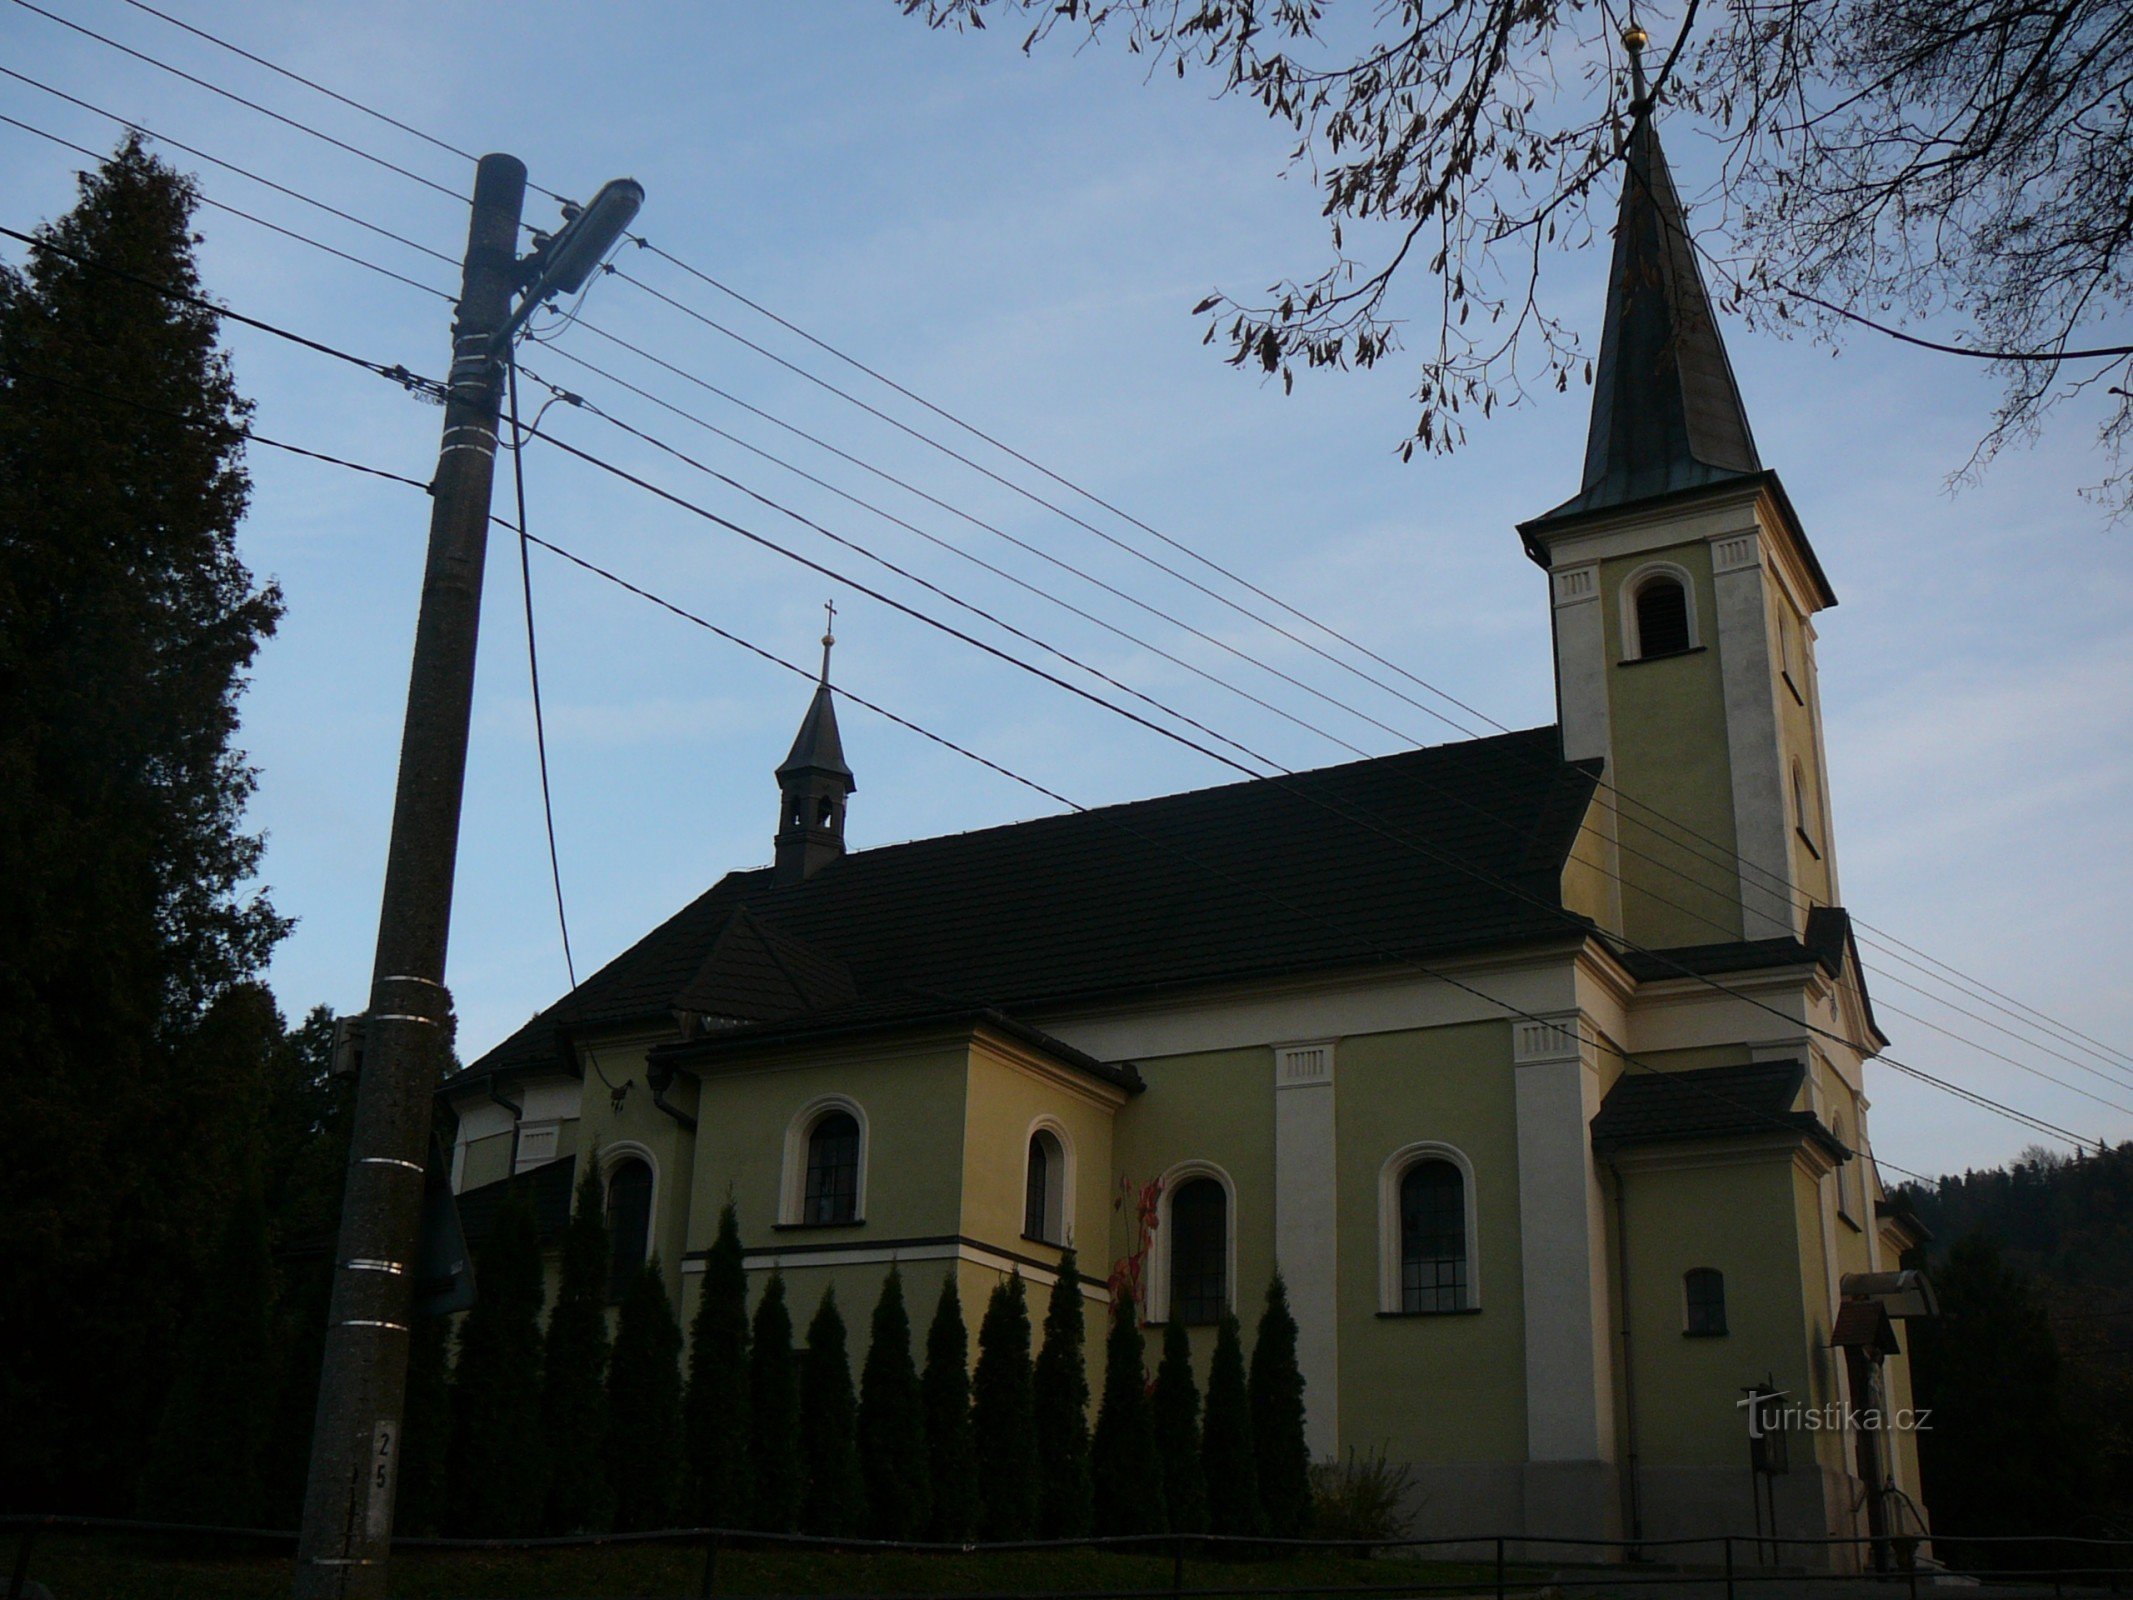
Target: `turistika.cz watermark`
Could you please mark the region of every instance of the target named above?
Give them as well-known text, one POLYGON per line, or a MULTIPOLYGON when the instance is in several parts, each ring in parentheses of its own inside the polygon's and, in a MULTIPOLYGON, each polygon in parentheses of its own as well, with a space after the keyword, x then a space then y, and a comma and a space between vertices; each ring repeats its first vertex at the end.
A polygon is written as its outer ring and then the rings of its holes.
POLYGON ((1785 1401, 1782 1395, 1763 1394, 1735 1401, 1736 1408, 1746 1411, 1750 1438, 1758 1439, 1781 1432, 1907 1432, 1930 1431, 1932 1408, 1860 1408, 1847 1401, 1831 1401, 1817 1406, 1785 1401))

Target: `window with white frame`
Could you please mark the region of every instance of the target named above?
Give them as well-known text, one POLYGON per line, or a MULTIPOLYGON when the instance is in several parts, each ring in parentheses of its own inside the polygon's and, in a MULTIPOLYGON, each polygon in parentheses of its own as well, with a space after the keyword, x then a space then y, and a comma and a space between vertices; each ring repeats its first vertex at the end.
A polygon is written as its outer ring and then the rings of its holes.
POLYGON ((610 1164, 606 1177, 605 1200, 609 1250, 609 1302, 620 1303, 648 1259, 653 1190, 653 1171, 647 1162, 635 1156, 624 1156, 610 1164))
POLYGON ((1032 1131, 1027 1145, 1023 1234, 1030 1240, 1063 1246, 1067 1243, 1069 1156, 1064 1140, 1056 1129, 1040 1125, 1032 1131))
POLYGON ((1383 1164, 1380 1182, 1380 1312, 1387 1315, 1423 1315, 1476 1310, 1480 1306, 1478 1238, 1472 1165, 1456 1147, 1427 1140, 1399 1149, 1383 1164))
POLYGON ((1672 563, 1653 563, 1630 574, 1622 589, 1621 622, 1625 660, 1638 661, 1685 653, 1699 646, 1692 581, 1687 571, 1672 563))
POLYGON ((868 1120, 857 1102, 840 1095, 824 1096, 803 1108, 788 1125, 778 1221, 780 1226, 851 1226, 865 1220, 868 1120))

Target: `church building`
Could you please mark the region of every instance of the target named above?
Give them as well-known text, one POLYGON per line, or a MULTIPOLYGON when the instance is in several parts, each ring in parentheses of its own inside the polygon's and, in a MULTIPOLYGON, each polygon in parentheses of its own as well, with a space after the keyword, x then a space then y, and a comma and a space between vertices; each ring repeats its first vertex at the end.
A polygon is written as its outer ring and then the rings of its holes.
POLYGON ((1837 598, 1781 481, 1759 456, 1646 105, 1631 127, 1583 479, 1574 495, 1517 530, 1545 582, 1557 669, 1555 725, 873 850, 846 847, 857 788, 827 668, 781 765, 773 864, 731 872, 443 1087, 458 1120, 453 1174, 470 1226, 517 1191, 557 1230, 583 1162, 601 1173, 621 1271, 656 1256, 686 1318, 721 1205, 735 1201, 753 1285, 779 1269, 802 1322, 827 1285, 860 1317, 893 1261, 922 1308, 953 1273, 969 1316, 1015 1271, 1041 1293, 1076 1246, 1093 1359, 1100 1361, 1111 1264, 1145 1247, 1145 1320, 1186 1324, 1203 1365, 1225 1310, 1250 1327, 1277 1268, 1293 1303, 1314 1455, 1378 1454, 1412 1469, 1416 1533, 1647 1540, 1768 1528, 1796 1538, 1923 1532, 1913 1438, 1866 1424, 1910 1406, 1905 1323, 1931 1296, 1898 1262, 1923 1234, 1887 1201, 1872 1160, 1865 1064, 1882 1046, 1843 903, 1820 709, 1816 621, 1837 598), (1792 1424, 1757 1442, 1742 1397, 1776 1391, 1792 1424), (1159 1184, 1156 1226, 1143 1241, 1133 1198, 1159 1184))

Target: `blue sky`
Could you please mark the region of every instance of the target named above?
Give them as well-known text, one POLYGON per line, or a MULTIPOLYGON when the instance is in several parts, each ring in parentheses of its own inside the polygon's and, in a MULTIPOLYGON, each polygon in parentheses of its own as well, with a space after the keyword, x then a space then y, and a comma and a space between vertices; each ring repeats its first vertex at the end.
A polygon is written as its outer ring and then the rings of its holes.
MULTIPOLYGON (((1546 394, 1476 427, 1460 455, 1402 465, 1393 450, 1412 422, 1409 365, 1299 380, 1294 396, 1224 368, 1186 312, 1205 293, 1315 268, 1323 245, 1313 190, 1254 108, 1158 77, 1114 47, 1019 54, 1019 30, 933 34, 883 0, 781 5, 255 6, 163 0, 166 9, 469 149, 513 151, 548 188, 580 195, 625 172, 650 192, 639 226, 648 238, 1509 726, 1552 719, 1545 588, 1512 527, 1575 490, 1588 396, 1546 394)), ((1728 327, 1763 459, 1781 472, 1843 602, 1821 619, 1820 657, 1844 898, 1860 917, 2110 1046, 2010 1037, 1893 982, 1919 974, 1870 953, 1884 1025, 1903 1059, 2092 1136, 2133 1138, 2133 1116, 2023 1070, 2132 1107, 2133 849, 2133 553, 2078 489, 2103 473, 2081 414, 1951 494, 1996 393, 1980 370, 1866 335, 1838 351, 1728 327)), ((285 1010, 364 1001, 428 506, 418 493, 257 449, 244 557, 289 600, 242 708, 275 902, 300 922, 270 971, 285 1010)), ((727 871, 768 859, 778 762, 806 701, 799 680, 536 551, 534 581, 562 868, 581 975, 727 871)), ((559 455, 535 448, 526 459, 533 529, 794 660, 809 661, 834 593, 841 683, 1080 802, 1112 801, 1223 781, 1233 774, 559 455)), ((1113 599, 577 326, 524 365, 1293 768, 1344 760, 1345 750, 991 576, 572 364, 580 356, 1377 754, 1400 740, 1113 599)), ((593 324, 1429 744, 1458 733, 622 282, 604 280, 585 306, 593 324)), ((471 1057, 564 987, 543 836, 514 545, 492 546, 450 973, 471 1057)), ((466 215, 453 201, 10 5, 0 17, 0 54, 14 69, 457 257, 466 215)), ((424 373, 446 365, 447 304, 210 208, 200 218, 207 283, 233 307, 424 373)), ((439 415, 382 381, 234 326, 228 338, 260 431, 426 479, 439 415)), ((1051 809, 1038 795, 849 706, 859 846, 1004 822, 1051 809)), ((468 183, 464 165, 113 0, 44 0, 49 9, 450 186, 468 183)), ((2008 1158, 2030 1134, 1882 1069, 1870 1080, 1876 1148, 1888 1161, 1935 1172, 2008 1158)), ((581 415, 555 412, 552 431, 836 567, 864 567, 813 532, 581 415)), ((211 196, 448 290, 448 267, 175 151, 211 196)), ((643 281, 888 410, 896 399, 666 263, 636 252, 623 263, 643 281)), ((68 207, 79 157, 0 125, 1 222, 20 228, 68 207)), ((896 411, 1093 523, 1184 568, 1189 560, 907 406, 896 411)), ((3 79, 0 111, 101 151, 115 124, 3 79)), ((1597 345, 1602 251, 1554 258, 1546 294, 1597 345)), ((1667 134, 1692 189, 1702 152, 1687 125, 1667 134)))

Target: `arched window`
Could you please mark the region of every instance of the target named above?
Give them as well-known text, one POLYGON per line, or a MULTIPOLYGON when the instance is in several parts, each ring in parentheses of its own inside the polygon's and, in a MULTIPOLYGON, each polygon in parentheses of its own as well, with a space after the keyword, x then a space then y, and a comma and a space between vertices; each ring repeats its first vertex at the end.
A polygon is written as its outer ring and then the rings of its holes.
POLYGON ((1635 592, 1636 654, 1639 660, 1685 652, 1692 647, 1687 590, 1678 578, 1663 572, 1646 579, 1635 592))
POLYGON ((1702 1337, 1722 1336, 1727 1333, 1724 1278, 1722 1271, 1707 1267, 1697 1267, 1684 1274, 1684 1331, 1687 1336, 1702 1337))
POLYGON ((1028 1143, 1023 1234, 1028 1239, 1059 1245, 1066 1243, 1066 1201, 1067 1155, 1060 1137, 1050 1129, 1040 1128, 1033 1133, 1028 1143))
POLYGON ((610 1266, 608 1292, 610 1302, 621 1302, 647 1259, 653 1185, 652 1169, 645 1161, 630 1156, 615 1163, 609 1171, 606 1188, 606 1210, 610 1266))
POLYGON ((860 1161, 860 1130, 857 1120, 847 1111, 833 1110, 817 1120, 809 1134, 801 1222, 815 1225, 851 1223, 857 1220, 860 1161))
POLYGON ((1399 1182, 1401 1311, 1410 1312, 1459 1311, 1468 1305, 1467 1227, 1464 1176, 1458 1167, 1444 1159, 1424 1159, 1408 1168, 1399 1182))
POLYGON ((1169 1198, 1169 1316, 1189 1325, 1218 1323, 1228 1309, 1228 1196, 1222 1183, 1211 1176, 1194 1176, 1180 1183, 1169 1198))

